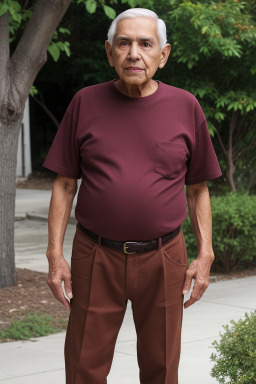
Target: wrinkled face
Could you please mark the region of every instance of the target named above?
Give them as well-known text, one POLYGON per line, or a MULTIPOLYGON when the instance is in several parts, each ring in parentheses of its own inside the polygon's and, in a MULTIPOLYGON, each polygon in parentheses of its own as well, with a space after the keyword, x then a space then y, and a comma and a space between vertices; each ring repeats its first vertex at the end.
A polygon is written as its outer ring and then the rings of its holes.
POLYGON ((168 58, 169 50, 170 46, 168 45, 161 49, 157 29, 157 23, 155 19, 144 17, 140 17, 136 18, 125 18, 118 21, 113 43, 112 48, 107 40, 105 44, 109 62, 112 67, 114 67, 121 80, 128 84, 135 84, 139 85, 150 81, 158 68, 162 68, 165 64, 168 58))

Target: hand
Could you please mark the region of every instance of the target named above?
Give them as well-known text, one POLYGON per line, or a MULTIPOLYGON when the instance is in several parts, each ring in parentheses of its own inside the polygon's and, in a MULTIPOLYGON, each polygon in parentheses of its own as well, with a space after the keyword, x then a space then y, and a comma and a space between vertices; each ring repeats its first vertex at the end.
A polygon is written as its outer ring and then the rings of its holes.
POLYGON ((209 285, 209 280, 210 270, 214 257, 199 257, 191 262, 189 267, 186 272, 186 276, 183 288, 183 293, 184 295, 188 293, 191 287, 192 279, 195 280, 192 292, 189 299, 185 302, 184 307, 185 309, 200 299, 209 285))
POLYGON ((64 287, 66 294, 69 299, 72 299, 73 295, 72 294, 71 279, 71 275, 69 266, 67 262, 63 256, 57 258, 52 256, 52 258, 47 256, 49 263, 49 270, 48 279, 47 283, 57 300, 61 302, 67 310, 70 310, 70 305, 69 301, 65 298, 64 293, 62 287, 62 281, 64 281, 64 287))

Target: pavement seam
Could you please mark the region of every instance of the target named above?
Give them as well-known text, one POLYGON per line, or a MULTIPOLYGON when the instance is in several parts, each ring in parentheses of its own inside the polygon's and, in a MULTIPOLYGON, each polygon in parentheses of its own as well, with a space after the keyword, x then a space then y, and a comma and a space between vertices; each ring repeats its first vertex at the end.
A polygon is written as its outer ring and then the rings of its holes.
POLYGON ((136 354, 128 353, 115 350, 115 353, 126 355, 132 356, 136 356, 136 354))
POLYGON ((188 344, 197 342, 201 342, 202 341, 214 339, 220 336, 221 335, 216 335, 218 336, 213 336, 201 339, 189 341, 186 341, 181 343, 182 345, 184 344, 188 344))
POLYGON ((133 340, 129 340, 117 341, 117 345, 123 343, 132 342, 136 342, 136 339, 131 339, 133 340))
POLYGON ((1 377, 0 382, 6 380, 10 380, 26 377, 42 374, 50 372, 60 371, 64 370, 64 367, 60 368, 58 368, 49 370, 36 372, 29 374, 28 374, 17 376, 2 378, 1 377))
POLYGON ((201 299, 201 302, 205 302, 205 303, 218 305, 231 307, 236 308, 248 310, 255 310, 255 308, 247 307, 240 306, 229 304, 220 303, 216 302, 208 301, 201 299))

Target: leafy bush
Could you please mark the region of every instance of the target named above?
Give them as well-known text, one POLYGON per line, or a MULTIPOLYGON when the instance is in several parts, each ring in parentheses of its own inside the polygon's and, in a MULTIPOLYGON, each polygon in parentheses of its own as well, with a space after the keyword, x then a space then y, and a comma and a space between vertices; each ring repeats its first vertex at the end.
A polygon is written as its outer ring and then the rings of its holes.
MULTIPOLYGON (((235 193, 228 193, 224 196, 211 197, 211 201, 213 224, 213 247, 215 255, 215 259, 213 264, 212 269, 226 272, 233 271, 245 261, 256 261, 256 219, 255 215, 256 209, 256 196, 252 195, 235 193)), ((197 245, 195 236, 192 227, 188 214, 188 216, 182 226, 186 242, 189 259, 197 257, 197 245)))
POLYGON ((0 339, 3 340, 11 339, 20 340, 27 340, 34 337, 44 336, 62 331, 61 327, 56 327, 53 320, 51 316, 45 314, 41 314, 34 312, 29 313, 22 319, 18 320, 14 320, 8 328, 4 330, 0 330, 0 339))
POLYGON ((215 364, 211 371, 211 376, 217 379, 220 384, 256 384, 256 311, 249 313, 245 313, 245 319, 241 319, 236 322, 233 319, 230 326, 227 325, 223 326, 226 332, 221 335, 220 333, 221 338, 219 342, 215 340, 212 344, 216 349, 217 353, 212 353, 211 359, 215 364))

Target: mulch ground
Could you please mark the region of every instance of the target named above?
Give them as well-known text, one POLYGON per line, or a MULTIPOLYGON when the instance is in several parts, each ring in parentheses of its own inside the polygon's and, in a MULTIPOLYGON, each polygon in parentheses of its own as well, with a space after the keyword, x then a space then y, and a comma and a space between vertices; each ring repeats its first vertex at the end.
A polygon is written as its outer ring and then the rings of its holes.
MULTIPOLYGON (((16 268, 17 280, 17 286, 2 288, 0 290, 0 329, 8 328, 12 321, 16 320, 20 320, 25 317, 27 312, 36 312, 40 314, 46 314, 52 316, 55 325, 59 324, 61 329, 67 324, 69 313, 69 311, 64 308, 64 306, 57 301, 50 290, 47 284, 47 280, 48 274, 25 269, 16 268)), ((51 190, 53 182, 57 174, 52 173, 41 173, 37 172, 30 175, 28 179, 18 179, 16 183, 16 188, 47 190, 51 190)))
POLYGON ((4 329, 8 327, 13 320, 19 320, 23 318, 27 312, 34 312, 51 315, 55 324, 61 323, 63 328, 63 322, 67 324, 69 313, 69 311, 65 309, 63 305, 56 300, 49 288, 47 284, 47 278, 48 274, 46 273, 37 272, 26 269, 22 269, 16 268, 17 278, 17 286, 7 287, 0 289, 0 329, 4 329))
POLYGON ((43 173, 37 172, 32 174, 26 179, 19 178, 16 183, 16 187, 18 188, 27 189, 50 190, 51 190, 54 179, 55 181, 56 175, 54 172, 50 173, 43 173))

